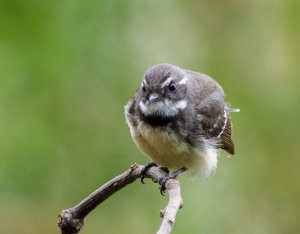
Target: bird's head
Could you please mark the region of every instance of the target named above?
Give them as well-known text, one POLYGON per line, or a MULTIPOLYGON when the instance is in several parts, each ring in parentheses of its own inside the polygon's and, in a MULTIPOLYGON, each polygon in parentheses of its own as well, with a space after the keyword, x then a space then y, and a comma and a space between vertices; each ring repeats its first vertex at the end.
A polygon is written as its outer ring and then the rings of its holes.
POLYGON ((187 91, 187 79, 184 75, 183 70, 176 66, 168 64, 160 64, 152 67, 148 69, 144 75, 143 80, 138 91, 138 107, 143 115, 148 116, 159 116, 168 118, 176 116, 180 111, 185 109, 187 105, 186 95, 187 91))

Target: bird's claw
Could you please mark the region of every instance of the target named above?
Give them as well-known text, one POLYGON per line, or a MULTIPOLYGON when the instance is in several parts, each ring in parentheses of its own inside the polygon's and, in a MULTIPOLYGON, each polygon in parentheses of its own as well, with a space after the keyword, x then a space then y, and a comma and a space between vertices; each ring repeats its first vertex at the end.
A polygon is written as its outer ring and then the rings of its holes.
POLYGON ((160 188, 159 186, 160 192, 163 196, 166 189, 165 185, 168 180, 171 179, 176 179, 178 175, 187 170, 184 166, 183 168, 181 168, 173 172, 169 173, 165 176, 160 178, 159 182, 160 188))
POLYGON ((145 184, 144 180, 146 172, 148 171, 146 170, 150 170, 148 169, 154 166, 156 166, 158 165, 153 162, 149 162, 151 163, 146 164, 143 169, 142 168, 140 175, 141 181, 144 185, 145 184))
POLYGON ((170 173, 165 176, 160 178, 159 183, 160 187, 159 185, 159 189, 162 196, 163 195, 164 197, 164 193, 166 189, 166 187, 165 186, 167 181, 170 179, 176 179, 177 175, 173 173, 170 173))

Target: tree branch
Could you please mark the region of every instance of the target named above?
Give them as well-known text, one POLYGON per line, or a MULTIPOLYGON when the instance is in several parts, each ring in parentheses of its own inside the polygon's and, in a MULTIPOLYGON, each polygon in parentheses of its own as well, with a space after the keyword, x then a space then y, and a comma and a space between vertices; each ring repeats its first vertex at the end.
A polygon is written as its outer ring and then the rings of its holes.
MULTIPOLYGON (((83 227, 84 223, 84 218, 94 209, 105 200, 113 194, 126 186, 130 184, 140 177, 141 172, 144 166, 136 164, 133 164, 130 168, 123 173, 109 181, 105 184, 99 188, 75 206, 66 210, 61 211, 59 215, 58 222, 62 234, 75 234, 80 232, 83 227)), ((175 220, 177 212, 182 206, 183 203, 180 192, 180 184, 178 180, 174 179, 170 179, 165 183, 166 190, 169 195, 169 200, 168 204, 165 209, 160 212, 160 214, 163 219, 161 226, 157 233, 160 234, 166 234, 170 233, 173 227, 175 220)), ((167 174, 164 170, 157 166, 153 166, 146 171, 145 177, 151 179, 156 182, 167 174)))

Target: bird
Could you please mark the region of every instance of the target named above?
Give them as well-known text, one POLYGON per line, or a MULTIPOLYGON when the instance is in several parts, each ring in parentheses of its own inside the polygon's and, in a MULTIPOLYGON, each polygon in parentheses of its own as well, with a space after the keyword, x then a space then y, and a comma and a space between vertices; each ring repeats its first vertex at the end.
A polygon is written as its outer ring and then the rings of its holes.
MULTIPOLYGON (((224 100, 224 92, 222 88, 214 79, 207 75, 189 70, 181 68, 175 65, 164 63, 154 65, 147 69, 143 76, 142 81, 133 98, 129 101, 125 107, 125 113, 126 121, 129 127, 132 138, 138 147, 151 161, 144 169, 146 170, 153 165, 157 165, 168 170, 174 170, 159 182, 161 187, 161 193, 165 189, 164 185, 167 180, 171 178, 175 178, 180 174, 186 171, 193 175, 202 175, 206 177, 217 169, 218 154, 221 149, 232 155, 236 152, 232 138, 232 124, 230 112, 237 112, 240 110, 232 108, 224 100)), ((141 176, 143 181, 145 170, 141 176)))

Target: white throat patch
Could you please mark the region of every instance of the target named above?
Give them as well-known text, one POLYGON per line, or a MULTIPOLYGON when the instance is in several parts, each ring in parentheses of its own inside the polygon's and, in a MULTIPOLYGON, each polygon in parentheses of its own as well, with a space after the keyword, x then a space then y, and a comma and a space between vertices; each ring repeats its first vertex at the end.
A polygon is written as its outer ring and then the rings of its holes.
POLYGON ((140 109, 144 115, 149 116, 154 114, 166 117, 171 117, 176 115, 181 110, 185 109, 187 105, 187 101, 186 100, 182 100, 175 102, 174 103, 169 100, 165 100, 164 102, 160 101, 161 102, 152 103, 148 105, 145 104, 141 101, 139 104, 140 109))

